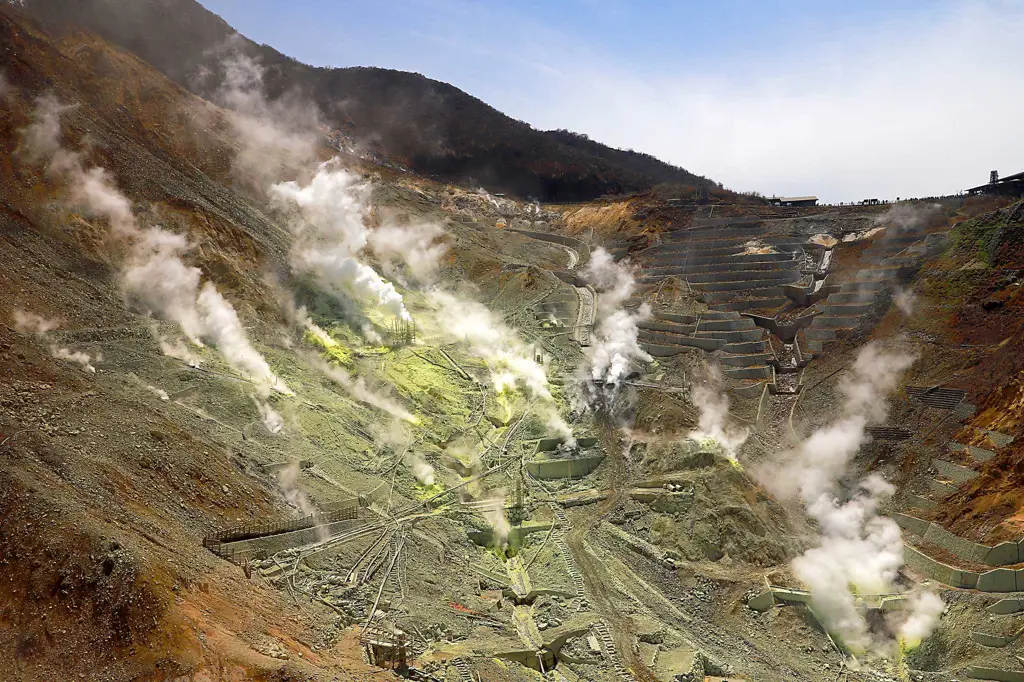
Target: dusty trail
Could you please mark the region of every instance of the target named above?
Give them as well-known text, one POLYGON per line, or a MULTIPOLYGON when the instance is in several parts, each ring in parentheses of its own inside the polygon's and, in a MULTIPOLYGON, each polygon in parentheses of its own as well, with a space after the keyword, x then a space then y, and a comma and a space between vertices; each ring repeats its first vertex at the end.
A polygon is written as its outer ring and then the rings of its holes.
POLYGON ((633 650, 633 634, 636 630, 634 623, 615 602, 607 587, 606 568, 600 560, 587 546, 586 539, 589 534, 597 529, 601 521, 615 511, 625 499, 630 488, 631 470, 628 450, 619 441, 617 431, 612 425, 605 423, 600 427, 600 439, 611 461, 610 484, 608 498, 601 503, 585 509, 591 510, 578 515, 566 537, 566 542, 581 571, 591 603, 591 609, 602 617, 608 627, 620 658, 636 679, 646 682, 657 682, 657 678, 633 650))

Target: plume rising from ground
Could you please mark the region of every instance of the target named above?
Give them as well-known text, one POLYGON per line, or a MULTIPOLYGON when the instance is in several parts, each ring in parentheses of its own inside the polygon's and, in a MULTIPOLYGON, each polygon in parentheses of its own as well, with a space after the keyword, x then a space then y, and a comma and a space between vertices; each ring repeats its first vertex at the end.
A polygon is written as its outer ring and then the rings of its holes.
MULTIPOLYGON (((757 471, 761 482, 781 498, 801 500, 810 516, 818 522, 821 534, 819 544, 793 561, 794 574, 810 589, 815 610, 827 628, 855 652, 893 653, 895 643, 872 631, 857 604, 856 594, 884 594, 898 591, 895 581, 903 560, 903 547, 899 525, 879 512, 880 506, 894 491, 893 486, 874 474, 860 482, 856 491, 843 502, 838 495, 839 483, 856 453, 868 438, 866 426, 884 422, 887 415, 886 398, 915 359, 912 355, 882 352, 874 343, 861 348, 852 368, 853 372, 839 383, 844 402, 842 416, 816 431, 780 461, 757 471)), ((903 613, 897 631, 904 628, 919 641, 936 625, 935 598, 923 597, 910 600, 911 611, 903 613)))
POLYGON ((549 427, 558 434, 573 442, 572 430, 559 414, 552 395, 544 366, 535 360, 531 348, 511 329, 487 307, 468 298, 441 291, 432 291, 430 296, 436 308, 437 325, 442 334, 453 341, 467 343, 472 353, 486 362, 491 372, 492 387, 499 396, 516 385, 522 385, 528 394, 537 400, 535 408, 545 419, 549 427))
POLYGON ((365 224, 370 188, 356 176, 340 167, 336 160, 321 165, 309 183, 305 185, 292 181, 272 185, 271 191, 280 201, 298 207, 298 215, 290 224, 295 240, 291 256, 292 263, 299 270, 313 276, 321 287, 334 295, 372 306, 390 315, 406 320, 411 319, 401 296, 392 284, 384 279, 371 267, 358 259, 358 253, 368 244, 369 232, 365 224))
POLYGON ((627 375, 634 363, 652 360, 650 356, 638 344, 638 323, 649 318, 651 314, 650 308, 645 302, 634 312, 623 306, 632 294, 635 287, 634 275, 627 265, 615 262, 609 252, 599 247, 592 252, 590 262, 584 272, 584 276, 598 292, 596 314, 597 318, 591 346, 587 349, 588 372, 591 379, 605 384, 616 385, 627 375))
POLYGON ((730 402, 724 383, 722 372, 717 365, 706 365, 703 380, 699 382, 694 381, 691 387, 690 398, 692 403, 699 411, 698 427, 689 433, 688 437, 706 446, 721 448, 722 452, 732 463, 737 463, 737 452, 749 435, 749 430, 745 428, 738 428, 731 423, 729 414, 730 402))
MULTIPOLYGON (((288 387, 275 376, 262 356, 251 344, 231 304, 222 297, 210 281, 200 288, 201 270, 185 264, 182 258, 188 247, 187 239, 158 227, 140 228, 133 212, 131 202, 117 188, 109 173, 99 166, 87 167, 83 154, 65 148, 61 142, 61 115, 73 108, 62 104, 51 94, 38 99, 33 121, 23 132, 24 151, 32 161, 46 161, 48 174, 67 182, 72 202, 81 204, 109 223, 113 236, 127 244, 132 251, 122 274, 122 283, 127 294, 147 310, 179 324, 186 335, 197 345, 204 339, 214 343, 227 362, 257 384, 257 393, 265 397, 270 388, 290 394, 288 387)), ((81 362, 81 358, 71 354, 66 358, 81 362)))
POLYGON ((357 400, 377 408, 400 420, 413 424, 418 423, 416 417, 409 412, 394 400, 371 389, 361 377, 353 378, 347 371, 340 367, 329 363, 317 355, 311 353, 306 356, 310 363, 317 368, 334 383, 342 388, 357 400))

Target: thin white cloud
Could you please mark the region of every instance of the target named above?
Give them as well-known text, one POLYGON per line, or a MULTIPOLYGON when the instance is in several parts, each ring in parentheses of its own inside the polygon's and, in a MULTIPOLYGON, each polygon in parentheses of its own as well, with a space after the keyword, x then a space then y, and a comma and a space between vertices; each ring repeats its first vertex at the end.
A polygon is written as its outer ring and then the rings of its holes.
POLYGON ((816 194, 829 201, 950 193, 986 181, 988 169, 999 168, 1016 172, 1024 168, 1024 137, 1011 134, 1010 118, 1024 108, 1023 78, 1017 66, 1024 57, 1024 5, 1017 3, 959 5, 931 23, 900 26, 850 36, 829 46, 808 45, 775 60, 768 56, 760 63, 727 63, 718 74, 651 77, 605 65, 562 65, 568 76, 539 100, 533 122, 559 121, 558 125, 584 131, 602 142, 645 151, 739 189, 782 194, 816 194))

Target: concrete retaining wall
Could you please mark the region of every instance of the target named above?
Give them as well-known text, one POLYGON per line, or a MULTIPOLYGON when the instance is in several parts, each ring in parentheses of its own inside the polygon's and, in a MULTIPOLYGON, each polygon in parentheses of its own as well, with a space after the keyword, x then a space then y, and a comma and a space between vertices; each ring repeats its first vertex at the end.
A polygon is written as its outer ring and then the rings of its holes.
MULTIPOLYGON (((732 302, 735 298, 735 292, 717 292, 704 290, 701 297, 710 305, 732 302)), ((776 286, 754 289, 752 295, 765 299, 786 296, 783 287, 776 286)))
POLYGON ((979 573, 960 570, 937 561, 910 546, 904 546, 905 564, 919 573, 948 586, 971 589, 977 588, 979 579, 979 573))
POLYGON ((745 354, 719 357, 719 361, 721 365, 732 367, 741 367, 762 366, 767 364, 770 359, 774 359, 774 355, 762 353, 758 354, 745 354))
POLYGON ((972 469, 965 467, 940 459, 932 459, 933 465, 941 476, 957 483, 964 483, 973 480, 979 476, 978 472, 972 469))
POLYGON ((751 330, 731 331, 713 331, 709 332, 701 331, 697 331, 696 338, 714 338, 726 343, 748 342, 761 340, 765 332, 757 327, 751 330))
POLYGON ((772 379, 771 368, 767 366, 762 367, 726 368, 722 370, 724 375, 730 378, 737 379, 772 379))
POLYGON ((544 480, 567 478, 580 478, 587 475, 596 469, 605 458, 605 454, 601 454, 579 457, 557 458, 539 458, 526 462, 527 471, 536 478, 544 480))
POLYGON ((221 551, 230 556, 244 555, 271 554, 288 549, 312 544, 326 537, 331 537, 367 526, 368 522, 362 519, 350 519, 287 533, 222 544, 221 551))
POLYGON ((567 246, 574 249, 578 252, 580 259, 578 265, 581 266, 585 265, 589 262, 591 253, 589 245, 577 239, 553 233, 531 231, 509 228, 507 230, 519 233, 538 240, 551 242, 567 246))
POLYGON ((672 349, 672 354, 678 354, 685 347, 698 348, 709 352, 719 349, 725 345, 725 341, 721 339, 703 337, 699 338, 680 335, 672 335, 661 333, 641 330, 639 341, 645 343, 662 346, 668 349, 672 349))
POLYGON ((723 303, 715 304, 716 309, 723 311, 740 311, 763 308, 764 309, 776 308, 789 303, 791 299, 784 296, 770 297, 727 302, 723 303))
POLYGON ((784 323, 780 323, 776 318, 757 315, 749 313, 743 313, 744 316, 750 318, 758 326, 766 329, 777 336, 784 342, 788 343, 793 341, 800 329, 806 328, 811 325, 814 318, 814 314, 801 316, 784 323))
POLYGON ((997 682, 1024 682, 1024 671, 1015 671, 975 666, 972 666, 967 669, 966 676, 971 679, 989 680, 997 682))

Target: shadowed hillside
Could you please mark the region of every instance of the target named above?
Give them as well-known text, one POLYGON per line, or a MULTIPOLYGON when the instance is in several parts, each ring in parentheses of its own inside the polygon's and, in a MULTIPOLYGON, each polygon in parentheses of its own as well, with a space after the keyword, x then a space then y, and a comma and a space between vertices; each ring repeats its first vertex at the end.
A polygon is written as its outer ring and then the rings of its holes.
MULTIPOLYGON (((644 154, 614 149, 566 131, 540 131, 509 117, 455 87, 418 74, 377 68, 315 68, 296 61, 269 47, 242 38, 231 45, 265 65, 265 87, 272 98, 298 90, 318 105, 327 124, 350 135, 364 149, 387 156, 419 173, 447 181, 483 185, 489 189, 547 200, 571 201, 644 190, 660 183, 707 184, 708 180, 644 154)), ((233 28, 193 0, 35 0, 25 6, 40 19, 64 21, 91 29, 148 61, 178 83, 200 95, 209 96, 222 81, 224 46, 236 34, 233 28)))

